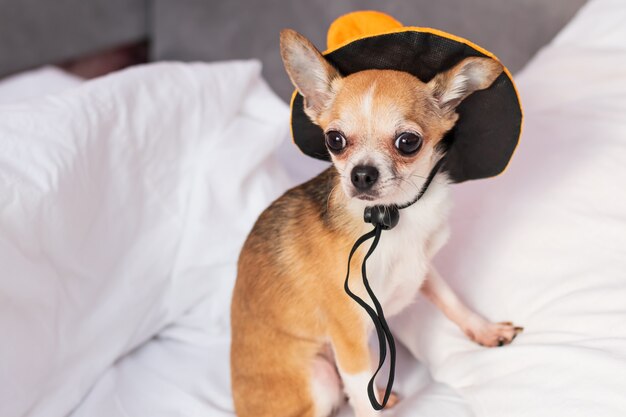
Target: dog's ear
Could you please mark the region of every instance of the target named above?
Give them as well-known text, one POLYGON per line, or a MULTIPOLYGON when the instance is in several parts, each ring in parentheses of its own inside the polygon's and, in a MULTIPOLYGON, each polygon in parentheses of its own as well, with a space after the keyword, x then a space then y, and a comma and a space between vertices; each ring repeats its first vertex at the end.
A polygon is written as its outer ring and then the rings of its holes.
POLYGON ((341 79, 340 74, 321 54, 310 41, 298 33, 290 29, 283 29, 280 34, 280 49, 285 68, 294 86, 304 98, 304 110, 314 122, 326 108, 327 109, 334 95, 333 86, 333 81, 341 79))
POLYGON ((428 84, 440 108, 446 113, 452 111, 467 97, 475 91, 488 88, 503 71, 502 65, 494 59, 477 57, 471 57, 465 59, 449 70, 436 75, 428 84))

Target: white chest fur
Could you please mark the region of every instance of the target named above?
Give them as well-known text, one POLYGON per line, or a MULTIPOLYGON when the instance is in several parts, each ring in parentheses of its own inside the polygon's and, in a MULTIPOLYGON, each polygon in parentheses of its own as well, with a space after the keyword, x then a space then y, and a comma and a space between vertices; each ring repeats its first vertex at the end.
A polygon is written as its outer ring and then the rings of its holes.
POLYGON ((367 263, 367 276, 373 290, 383 307, 386 317, 390 317, 400 312, 414 301, 426 277, 432 258, 445 242, 449 234, 447 220, 451 204, 445 179, 436 177, 423 197, 414 205, 400 211, 400 221, 394 229, 382 232, 379 244, 367 263))

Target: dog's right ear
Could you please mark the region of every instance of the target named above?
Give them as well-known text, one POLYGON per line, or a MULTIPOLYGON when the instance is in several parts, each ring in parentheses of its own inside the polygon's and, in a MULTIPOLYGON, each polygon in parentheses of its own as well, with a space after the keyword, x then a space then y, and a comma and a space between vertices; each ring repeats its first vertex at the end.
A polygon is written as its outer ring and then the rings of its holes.
POLYGON ((335 92, 333 88, 337 84, 333 82, 341 79, 340 74, 322 55, 308 39, 291 29, 283 29, 280 34, 280 49, 285 68, 294 86, 304 98, 304 109, 307 115, 315 122, 324 110, 328 108, 334 96, 335 92))

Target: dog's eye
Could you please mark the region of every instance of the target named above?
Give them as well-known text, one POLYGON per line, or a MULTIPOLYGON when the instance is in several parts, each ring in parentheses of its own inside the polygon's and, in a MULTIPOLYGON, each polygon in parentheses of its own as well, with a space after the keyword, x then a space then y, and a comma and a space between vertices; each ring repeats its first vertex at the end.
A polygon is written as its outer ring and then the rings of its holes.
POLYGON ((421 147, 423 141, 421 136, 410 132, 401 133, 396 139, 395 145, 401 154, 406 155, 410 155, 416 153, 421 147))
POLYGON ((346 146, 346 140, 342 134, 336 131, 330 131, 325 134, 326 144, 330 151, 334 153, 341 152, 346 146))

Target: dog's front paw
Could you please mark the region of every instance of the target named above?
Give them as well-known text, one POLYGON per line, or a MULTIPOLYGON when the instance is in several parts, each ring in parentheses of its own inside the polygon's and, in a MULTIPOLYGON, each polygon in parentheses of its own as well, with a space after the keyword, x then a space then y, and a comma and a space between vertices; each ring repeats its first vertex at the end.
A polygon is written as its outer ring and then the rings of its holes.
POLYGON ((476 317, 468 323, 466 327, 463 330, 470 339, 483 346, 490 347, 496 347, 509 344, 514 340, 516 336, 524 330, 523 327, 516 326, 510 322, 493 323, 486 320, 481 317, 476 317))
MULTIPOLYGON (((392 391, 386 404, 385 409, 389 409, 395 406, 399 401, 398 395, 394 392, 392 391)), ((378 388, 378 393, 379 400, 380 402, 384 398, 385 390, 381 388, 378 388)))

